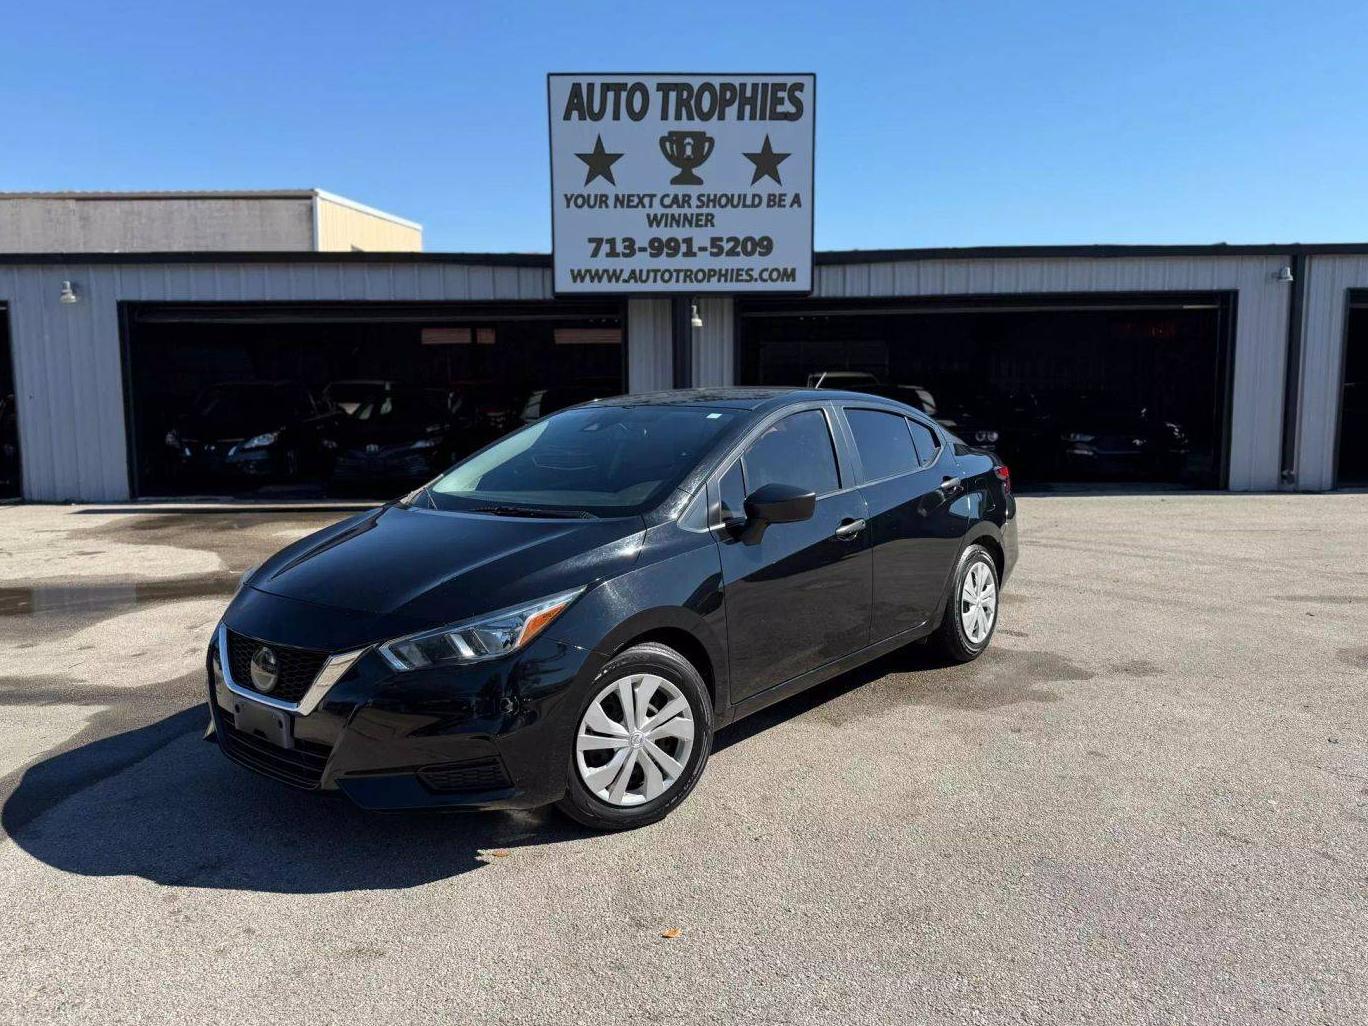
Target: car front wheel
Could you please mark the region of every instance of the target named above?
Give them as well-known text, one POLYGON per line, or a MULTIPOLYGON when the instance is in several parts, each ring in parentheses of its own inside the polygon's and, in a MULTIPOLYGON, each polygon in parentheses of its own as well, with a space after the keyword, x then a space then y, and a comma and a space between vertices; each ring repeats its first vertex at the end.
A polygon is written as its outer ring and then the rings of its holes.
POLYGON ((627 648, 608 662, 588 689, 573 722, 575 732, 567 773, 567 795, 556 807, 581 824, 603 830, 630 829, 658 821, 680 804, 695 786, 710 754, 712 739, 712 710, 707 688, 695 667, 677 651, 659 643, 644 643, 627 648))

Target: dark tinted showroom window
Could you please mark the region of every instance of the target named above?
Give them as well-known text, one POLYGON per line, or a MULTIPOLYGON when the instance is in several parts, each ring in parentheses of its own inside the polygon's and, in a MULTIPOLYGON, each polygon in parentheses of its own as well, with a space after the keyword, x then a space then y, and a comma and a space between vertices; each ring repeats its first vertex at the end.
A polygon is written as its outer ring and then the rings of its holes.
POLYGON ((750 493, 768 483, 780 483, 810 489, 819 496, 837 490, 839 480, 832 441, 824 414, 816 409, 789 415, 772 426, 744 454, 746 485, 750 493))
POLYGON ((938 454, 940 446, 938 438, 929 428, 915 421, 909 420, 908 422, 918 455, 922 464, 926 465, 933 461, 938 454))
POLYGON ((908 427, 908 422, 902 415, 868 410, 848 409, 846 413, 864 469, 865 480, 872 481, 897 475, 916 469, 919 462, 908 427))

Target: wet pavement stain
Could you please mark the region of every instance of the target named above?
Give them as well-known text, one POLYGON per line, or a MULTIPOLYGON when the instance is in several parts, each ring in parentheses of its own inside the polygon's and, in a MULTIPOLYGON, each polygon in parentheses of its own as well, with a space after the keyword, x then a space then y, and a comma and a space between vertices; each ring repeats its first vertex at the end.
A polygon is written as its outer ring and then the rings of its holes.
POLYGON ((1277 601, 1292 603, 1300 603, 1334 605, 1349 605, 1359 602, 1368 602, 1368 596, 1358 595, 1311 595, 1288 595, 1272 596, 1277 601))
POLYGON ((970 665, 945 665, 926 646, 912 645, 751 716, 720 733, 716 748, 722 749, 783 722, 810 713, 822 723, 835 727, 882 716, 897 707, 924 706, 971 712, 985 712, 1024 703, 1050 703, 1062 700, 1060 692, 1046 686, 1093 680, 1095 673, 1051 652, 1000 648, 990 649, 970 665))
POLYGON ((0 616, 31 616, 50 613, 89 612, 111 612, 161 602, 232 594, 237 586, 240 575, 227 571, 188 577, 123 584, 58 584, 0 588, 0 616))
POLYGON ((1341 663, 1352 668, 1362 670, 1368 670, 1368 646, 1360 647, 1344 648, 1337 650, 1336 655, 1341 663))
POLYGON ((91 529, 86 537, 125 543, 148 544, 211 552, 218 556, 232 572, 238 573, 304 536, 362 511, 357 509, 294 512, 264 509, 227 511, 186 511, 138 514, 91 529))

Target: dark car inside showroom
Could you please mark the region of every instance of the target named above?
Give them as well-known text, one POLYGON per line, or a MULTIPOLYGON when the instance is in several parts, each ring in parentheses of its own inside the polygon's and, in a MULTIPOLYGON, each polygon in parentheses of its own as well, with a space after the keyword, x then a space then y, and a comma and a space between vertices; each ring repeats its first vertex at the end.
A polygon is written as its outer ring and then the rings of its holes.
POLYGON ((355 304, 293 306, 132 305, 125 311, 126 367, 135 487, 139 497, 211 495, 300 498, 334 495, 373 497, 400 494, 507 432, 571 404, 625 392, 621 305, 558 303, 490 306, 355 304))
POLYGON ((805 385, 867 391, 904 402, 934 417, 970 445, 998 453, 1013 469, 1014 477, 1027 487, 1144 485, 1191 488, 1220 488, 1228 411, 1231 319, 1227 295, 1195 295, 1014 298, 1010 300, 833 301, 820 304, 757 300, 741 303, 738 381, 759 385, 805 385))
MULTIPOLYGON (((134 490, 142 498, 205 495, 294 498, 397 495, 513 429, 569 405, 625 392, 625 304, 558 301, 552 303, 444 304, 129 304, 123 312, 134 490)), ((752 300, 738 303, 735 319, 737 384, 853 389, 896 399, 932 416, 970 445, 994 452, 1011 465, 1022 486, 1040 488, 1222 488, 1227 441, 1233 318, 1229 293, 935 300, 812 301, 752 300)))

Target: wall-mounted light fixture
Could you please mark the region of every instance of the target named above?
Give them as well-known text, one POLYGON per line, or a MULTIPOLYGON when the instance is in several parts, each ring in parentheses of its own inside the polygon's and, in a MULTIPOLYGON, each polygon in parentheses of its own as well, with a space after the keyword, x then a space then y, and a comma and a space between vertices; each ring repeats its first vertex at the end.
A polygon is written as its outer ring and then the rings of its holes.
POLYGON ((70 280, 64 280, 61 285, 59 296, 59 301, 64 304, 75 304, 79 302, 80 298, 73 284, 70 280))
POLYGON ((700 315, 697 304, 693 303, 691 306, 691 327, 697 329, 703 327, 703 320, 700 315))
POLYGON ((1278 284, 1289 285, 1295 281, 1291 266, 1284 265, 1274 273, 1273 278, 1278 284))

